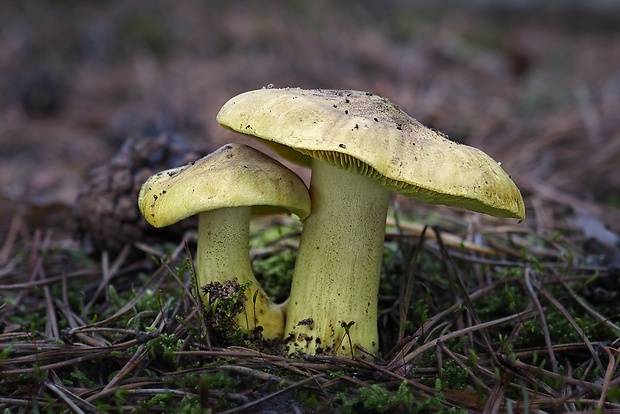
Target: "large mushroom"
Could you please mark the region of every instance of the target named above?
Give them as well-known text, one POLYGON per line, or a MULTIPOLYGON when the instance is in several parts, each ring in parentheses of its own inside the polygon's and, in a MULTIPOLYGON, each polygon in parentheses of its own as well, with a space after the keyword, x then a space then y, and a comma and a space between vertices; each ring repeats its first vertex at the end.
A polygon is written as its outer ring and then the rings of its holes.
POLYGON ((286 155, 292 149, 311 158, 312 173, 310 189, 313 210, 304 223, 292 284, 285 329, 289 353, 353 355, 356 343, 371 351, 378 350, 377 305, 386 216, 391 191, 434 203, 459 207, 496 216, 523 219, 525 215, 524 203, 517 187, 496 161, 478 149, 459 144, 417 122, 387 99, 366 92, 352 91, 286 89, 268 88, 244 93, 229 100, 217 114, 217 122, 230 129, 260 138, 286 155))
POLYGON ((257 206, 289 211, 304 220, 310 212, 310 200, 306 186, 296 174, 261 152, 242 144, 228 144, 197 161, 184 166, 160 172, 150 177, 142 186, 138 202, 140 210, 148 222, 155 227, 168 226, 198 213, 197 271, 197 283, 200 288, 211 282, 225 282, 236 278, 240 285, 250 282, 251 299, 246 302, 244 311, 236 317, 237 324, 248 332, 261 327, 263 337, 270 339, 283 337, 284 316, 282 307, 273 303, 261 288, 252 271, 249 254, 249 227, 252 208, 257 206), (256 302, 252 303, 256 291, 256 302))

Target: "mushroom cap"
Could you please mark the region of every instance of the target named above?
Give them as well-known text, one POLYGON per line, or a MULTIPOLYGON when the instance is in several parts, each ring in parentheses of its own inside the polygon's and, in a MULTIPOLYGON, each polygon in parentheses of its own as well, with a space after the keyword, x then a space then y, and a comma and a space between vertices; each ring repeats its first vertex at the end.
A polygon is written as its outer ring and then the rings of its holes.
POLYGON ((160 172, 152 176, 142 185, 138 199, 139 208, 146 220, 155 227, 164 227, 199 213, 221 208, 259 206, 274 207, 278 210, 285 209, 304 220, 310 213, 310 198, 306 186, 298 176, 280 163, 259 151, 242 144, 227 144, 210 154, 190 164, 160 172))
POLYGON ((388 100, 367 92, 356 91, 285 89, 268 88, 243 93, 229 100, 218 113, 217 120, 221 125, 238 132, 258 137, 275 145, 276 149, 282 145, 319 160, 364 174, 381 182, 389 190, 428 202, 463 208, 501 217, 525 218, 525 207, 518 188, 497 162, 478 149, 457 143, 418 122, 388 100))

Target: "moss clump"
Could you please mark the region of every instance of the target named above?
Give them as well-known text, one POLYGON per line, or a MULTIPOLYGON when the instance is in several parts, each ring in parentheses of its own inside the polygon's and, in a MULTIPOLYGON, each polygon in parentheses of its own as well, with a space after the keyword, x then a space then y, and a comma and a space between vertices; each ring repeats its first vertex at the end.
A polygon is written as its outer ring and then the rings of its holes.
POLYGON ((364 412, 369 413, 386 413, 390 412, 401 413, 434 413, 449 414, 466 413, 466 411, 453 407, 449 408, 445 407, 445 399, 443 395, 443 385, 440 379, 435 381, 435 394, 430 398, 416 398, 413 388, 408 385, 407 381, 402 381, 396 390, 390 391, 383 387, 377 384, 359 390, 359 394, 356 398, 352 398, 340 393, 339 398, 343 400, 342 413, 348 413, 364 412))

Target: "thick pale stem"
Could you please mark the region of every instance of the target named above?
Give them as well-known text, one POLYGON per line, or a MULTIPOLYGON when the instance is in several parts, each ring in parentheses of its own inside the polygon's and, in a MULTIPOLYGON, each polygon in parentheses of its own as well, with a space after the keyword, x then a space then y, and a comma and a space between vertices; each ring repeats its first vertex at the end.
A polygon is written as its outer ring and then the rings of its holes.
POLYGON ((289 353, 351 355, 350 344, 358 344, 370 350, 378 349, 377 307, 379 282, 385 230, 385 223, 390 194, 381 184, 374 180, 319 161, 313 161, 313 172, 310 189, 312 204, 312 214, 305 220, 288 305, 285 335, 289 353), (343 325, 351 324, 348 336, 343 325))
MULTIPOLYGON (((262 334, 266 339, 282 338, 284 322, 284 316, 281 307, 271 302, 260 286, 253 273, 250 262, 249 249, 249 228, 251 212, 251 207, 220 208, 199 214, 197 258, 197 281, 200 288, 211 282, 224 282, 237 278, 239 284, 252 282, 246 293, 247 299, 244 312, 238 315, 235 320, 239 326, 248 331, 252 331, 259 326, 263 327, 262 334), (252 300, 257 290, 256 301, 252 300)), ((207 298, 202 297, 206 304, 207 298)))

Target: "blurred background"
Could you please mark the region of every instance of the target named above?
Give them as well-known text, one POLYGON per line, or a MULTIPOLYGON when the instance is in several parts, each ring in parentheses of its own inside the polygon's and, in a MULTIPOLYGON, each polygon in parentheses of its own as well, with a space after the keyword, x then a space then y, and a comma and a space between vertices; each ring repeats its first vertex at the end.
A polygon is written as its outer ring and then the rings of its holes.
POLYGON ((18 215, 34 229, 68 221, 79 192, 93 185, 91 169, 111 161, 131 137, 156 137, 164 133, 181 139, 184 146, 202 155, 238 137, 216 125, 215 114, 228 99, 241 92, 266 86, 365 90, 387 97, 421 122, 446 133, 451 139, 478 147, 502 163, 527 198, 528 221, 534 225, 569 216, 569 222, 614 244, 620 229, 620 3, 615 1, 498 1, 314 0, 217 1, 195 0, 172 2, 161 0, 106 1, 33 0, 1 2, 0 21, 0 240, 18 215))

